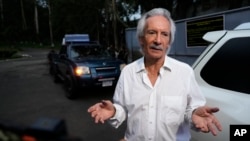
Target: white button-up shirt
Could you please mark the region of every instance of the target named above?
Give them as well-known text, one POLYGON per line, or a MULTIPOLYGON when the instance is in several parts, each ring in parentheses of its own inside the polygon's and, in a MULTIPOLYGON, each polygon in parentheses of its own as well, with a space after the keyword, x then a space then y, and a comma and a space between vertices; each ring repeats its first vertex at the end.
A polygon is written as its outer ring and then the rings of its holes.
POLYGON ((192 68, 188 65, 166 56, 164 63, 160 70, 159 75, 154 86, 151 83, 148 77, 144 64, 144 58, 141 58, 134 62, 129 64, 123 69, 116 87, 113 100, 116 111, 115 115, 110 120, 111 125, 117 128, 127 119, 127 129, 125 135, 125 139, 128 141, 189 141, 190 137, 189 129, 190 129, 189 123, 191 122, 191 115, 194 109, 205 104, 205 97, 201 94, 200 89, 196 82, 192 68))

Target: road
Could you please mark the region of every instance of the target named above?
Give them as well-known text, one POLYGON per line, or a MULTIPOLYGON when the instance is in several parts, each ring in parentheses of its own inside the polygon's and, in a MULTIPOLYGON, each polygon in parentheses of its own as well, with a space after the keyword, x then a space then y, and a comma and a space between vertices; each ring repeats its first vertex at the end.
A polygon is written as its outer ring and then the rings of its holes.
POLYGON ((85 96, 81 96, 74 100, 67 99, 64 95, 64 91, 61 84, 55 84, 49 73, 46 57, 49 50, 47 49, 24 49, 21 53, 23 54, 24 58, 9 60, 0 60, 0 120, 19 124, 24 126, 28 126, 35 122, 37 119, 42 118, 63 119, 66 123, 66 125, 69 136, 79 137, 83 141, 117 141, 122 138, 125 130, 125 125, 123 124, 120 128, 116 129, 112 127, 107 123, 101 124, 95 124, 93 120, 87 111, 88 107, 103 99, 112 99, 113 89, 101 90, 96 90, 88 93, 86 92, 82 92, 85 96))

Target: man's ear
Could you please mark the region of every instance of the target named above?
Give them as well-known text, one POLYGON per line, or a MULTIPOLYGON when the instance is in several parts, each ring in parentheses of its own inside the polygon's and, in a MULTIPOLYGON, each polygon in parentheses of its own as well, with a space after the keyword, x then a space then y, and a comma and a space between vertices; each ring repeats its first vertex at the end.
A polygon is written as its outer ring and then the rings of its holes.
POLYGON ((138 37, 139 44, 140 44, 142 48, 144 46, 144 42, 143 39, 144 41, 143 37, 138 37))

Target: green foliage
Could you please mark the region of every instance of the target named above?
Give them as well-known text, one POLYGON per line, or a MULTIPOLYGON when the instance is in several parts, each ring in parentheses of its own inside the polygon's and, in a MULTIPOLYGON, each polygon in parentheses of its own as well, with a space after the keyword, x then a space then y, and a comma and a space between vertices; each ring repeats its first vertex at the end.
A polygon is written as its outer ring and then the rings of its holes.
POLYGON ((7 59, 12 58, 15 57, 13 58, 19 57, 14 55, 19 51, 15 48, 11 47, 0 47, 0 59, 7 59))
MULTIPOLYGON (((188 11, 192 8, 198 8, 193 5, 194 0, 175 0, 177 1, 169 0, 114 0, 116 9, 115 14, 112 8, 112 0, 6 0, 2 0, 0 12, 0 42, 8 42, 11 44, 15 44, 19 42, 34 42, 38 44, 51 44, 51 42, 60 42, 65 34, 70 33, 85 33, 89 34, 92 40, 98 40, 105 45, 114 44, 114 14, 117 19, 116 26, 116 33, 118 41, 120 45, 124 42, 124 29, 130 27, 135 27, 137 23, 137 20, 129 21, 129 16, 139 10, 142 13, 156 7, 163 7, 169 9, 173 14, 175 19, 186 18, 188 11), (36 33, 35 22, 34 4, 37 4, 38 12, 39 33, 36 33), (52 23, 52 33, 50 32, 49 21, 52 23), (51 16, 50 18, 48 7, 49 5, 51 9, 51 16), (23 2, 23 10, 21 5, 21 1, 23 2), (21 11, 25 14, 23 16, 21 11)), ((215 5, 233 5, 234 3, 226 1, 224 3, 220 3, 214 0, 215 5)), ((204 2, 199 1, 199 8, 205 5, 209 5, 210 1, 204 2)), ((241 0, 237 3, 242 5, 241 0)))
POLYGON ((58 50, 60 49, 61 45, 59 42, 55 43, 55 44, 52 48, 51 45, 47 44, 38 44, 34 42, 20 42, 18 43, 13 44, 7 43, 1 43, 0 46, 0 60, 7 59, 20 58, 23 56, 20 53, 23 49, 28 48, 38 48, 58 50))

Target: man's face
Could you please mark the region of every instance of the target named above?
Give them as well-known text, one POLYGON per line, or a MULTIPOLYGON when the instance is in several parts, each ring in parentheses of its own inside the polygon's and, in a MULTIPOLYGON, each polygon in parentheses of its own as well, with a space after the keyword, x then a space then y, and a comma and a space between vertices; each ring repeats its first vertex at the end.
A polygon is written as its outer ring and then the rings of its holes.
POLYGON ((170 24, 168 20, 165 17, 161 16, 152 16, 154 17, 149 17, 146 22, 146 25, 144 31, 144 36, 139 39, 141 46, 142 44, 142 49, 145 57, 149 59, 164 59, 165 55, 170 43, 170 24))

